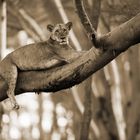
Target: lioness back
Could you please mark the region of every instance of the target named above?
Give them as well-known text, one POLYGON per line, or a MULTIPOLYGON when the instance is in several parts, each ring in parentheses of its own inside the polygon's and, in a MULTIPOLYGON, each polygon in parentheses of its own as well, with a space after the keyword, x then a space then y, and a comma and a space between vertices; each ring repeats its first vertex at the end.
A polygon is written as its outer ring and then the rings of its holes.
POLYGON ((32 66, 37 66, 40 62, 43 63, 44 63, 50 60, 53 56, 52 52, 49 47, 50 47, 48 43, 44 42, 39 42, 41 43, 31 44, 27 45, 23 47, 17 49, 13 52, 7 55, 2 61, 0 65, 1 65, 7 61, 8 64, 9 60, 11 64, 11 62, 14 63, 17 67, 18 69, 23 70, 30 70, 32 66))

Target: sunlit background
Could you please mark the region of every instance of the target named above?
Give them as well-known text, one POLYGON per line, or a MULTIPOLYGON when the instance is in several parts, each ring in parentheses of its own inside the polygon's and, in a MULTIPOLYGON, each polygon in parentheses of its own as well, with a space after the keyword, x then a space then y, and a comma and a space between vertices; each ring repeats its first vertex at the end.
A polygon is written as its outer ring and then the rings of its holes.
MULTIPOLYGON (((4 103, 5 110, 5 114, 3 114, 2 123, 2 130, 1 135, 4 140, 16 140, 23 139, 27 140, 30 138, 34 139, 32 140, 37 140, 41 137, 45 137, 48 139, 57 140, 61 139, 62 135, 67 135, 68 140, 74 140, 74 136, 72 128, 73 124, 73 114, 72 110, 66 110, 66 108, 60 103, 59 102, 56 106, 53 102, 49 93, 48 94, 36 95, 34 93, 30 93, 30 94, 21 95, 17 97, 17 99, 21 106, 21 109, 18 111, 11 110, 7 110, 7 104, 9 103, 4 103), (54 131, 51 136, 51 131, 54 131), (39 132, 41 128, 42 132, 39 132), (55 129, 53 128, 56 127, 55 129)), ((5 102, 9 102, 8 100, 5 102)))

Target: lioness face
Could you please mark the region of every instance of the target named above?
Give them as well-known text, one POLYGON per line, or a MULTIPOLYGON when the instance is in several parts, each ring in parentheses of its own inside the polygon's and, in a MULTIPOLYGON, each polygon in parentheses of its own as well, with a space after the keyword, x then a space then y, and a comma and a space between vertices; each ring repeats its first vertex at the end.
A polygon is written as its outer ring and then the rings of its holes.
POLYGON ((47 28, 51 33, 51 38, 56 41, 60 43, 61 44, 67 44, 68 39, 68 35, 70 30, 72 26, 72 22, 69 22, 65 24, 56 24, 55 26, 51 25, 48 25, 47 28))

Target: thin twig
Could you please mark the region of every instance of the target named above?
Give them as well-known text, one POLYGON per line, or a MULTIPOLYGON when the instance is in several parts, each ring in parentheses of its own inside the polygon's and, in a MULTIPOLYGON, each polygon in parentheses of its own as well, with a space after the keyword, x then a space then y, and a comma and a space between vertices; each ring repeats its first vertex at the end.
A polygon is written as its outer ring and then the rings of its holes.
POLYGON ((97 30, 98 26, 99 19, 101 8, 101 0, 92 0, 92 7, 90 8, 91 22, 95 30, 97 30))
POLYGON ((87 33, 89 38, 92 42, 95 47, 96 47, 96 42, 97 34, 93 26, 92 25, 90 20, 86 12, 83 4, 83 0, 75 0, 76 11, 78 14, 82 24, 83 24, 84 27, 87 33))

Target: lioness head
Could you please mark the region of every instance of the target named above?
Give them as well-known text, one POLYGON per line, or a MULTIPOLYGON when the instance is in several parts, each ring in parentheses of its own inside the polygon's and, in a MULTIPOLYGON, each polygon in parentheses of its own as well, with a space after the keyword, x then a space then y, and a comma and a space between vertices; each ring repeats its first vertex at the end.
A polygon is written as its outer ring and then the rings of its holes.
POLYGON ((56 24, 55 26, 50 24, 48 26, 47 24, 47 28, 51 33, 51 37, 50 35, 51 39, 52 39, 60 43, 61 44, 67 44, 68 39, 68 35, 70 30, 72 27, 72 22, 69 22, 65 24, 56 24))

